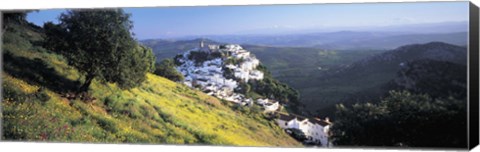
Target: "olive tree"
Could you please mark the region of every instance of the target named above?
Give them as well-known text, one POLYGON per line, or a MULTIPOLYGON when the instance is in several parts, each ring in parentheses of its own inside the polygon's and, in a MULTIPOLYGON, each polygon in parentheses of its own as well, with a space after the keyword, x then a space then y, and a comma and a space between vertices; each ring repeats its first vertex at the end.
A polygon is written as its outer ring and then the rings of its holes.
POLYGON ((133 37, 131 30, 133 26, 133 22, 129 20, 130 16, 120 9, 107 9, 103 10, 69 10, 60 15, 58 25, 48 21, 44 26, 46 35, 45 48, 58 52, 67 58, 70 65, 78 69, 84 76, 84 83, 79 88, 78 92, 83 92, 87 91, 93 79, 96 79, 102 82, 106 82, 117 83, 119 87, 126 89, 134 87, 140 84, 145 80, 145 73, 151 71, 155 59, 151 50, 138 44, 133 37))

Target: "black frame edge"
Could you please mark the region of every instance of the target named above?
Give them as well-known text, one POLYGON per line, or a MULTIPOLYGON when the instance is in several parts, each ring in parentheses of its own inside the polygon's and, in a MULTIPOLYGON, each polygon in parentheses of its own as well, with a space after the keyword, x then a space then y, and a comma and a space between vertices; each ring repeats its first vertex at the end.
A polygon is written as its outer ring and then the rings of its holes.
POLYGON ((468 114, 469 112, 468 119, 468 148, 471 150, 479 144, 479 84, 480 86, 479 79, 479 8, 474 4, 470 1, 469 8, 470 13, 469 18, 469 78, 469 97, 468 114))

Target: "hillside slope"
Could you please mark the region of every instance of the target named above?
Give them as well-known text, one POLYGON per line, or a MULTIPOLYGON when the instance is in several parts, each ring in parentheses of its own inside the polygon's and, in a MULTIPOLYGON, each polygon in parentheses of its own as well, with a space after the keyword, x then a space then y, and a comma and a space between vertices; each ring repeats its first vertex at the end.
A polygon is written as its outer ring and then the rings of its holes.
POLYGON ((33 27, 27 23, 15 24, 9 22, 3 40, 2 53, 4 57, 2 76, 3 97, 2 102, 2 140, 45 141, 70 142, 119 143, 192 144, 236 145, 247 146, 300 146, 302 145, 288 135, 272 121, 265 119, 261 113, 248 112, 235 110, 235 106, 179 84, 158 76, 148 74, 147 79, 141 86, 130 90, 122 90, 113 84, 103 84, 97 81, 92 82, 89 92, 94 99, 89 102, 67 99, 68 93, 84 79, 77 70, 67 65, 66 60, 61 56, 53 52, 43 49, 41 45, 43 38, 42 29, 38 27, 33 27))
POLYGON ((406 64, 413 61, 429 59, 432 60, 449 62, 462 65, 465 65, 467 60, 466 48, 440 42, 432 42, 424 44, 416 44, 403 46, 359 61, 345 67, 329 71, 328 74, 319 75, 313 80, 301 82, 305 87, 307 91, 304 90, 303 98, 302 102, 310 107, 310 110, 322 111, 322 114, 334 108, 334 104, 347 101, 352 102, 361 101, 378 100, 380 96, 386 92, 385 85, 396 77, 399 70, 406 64))

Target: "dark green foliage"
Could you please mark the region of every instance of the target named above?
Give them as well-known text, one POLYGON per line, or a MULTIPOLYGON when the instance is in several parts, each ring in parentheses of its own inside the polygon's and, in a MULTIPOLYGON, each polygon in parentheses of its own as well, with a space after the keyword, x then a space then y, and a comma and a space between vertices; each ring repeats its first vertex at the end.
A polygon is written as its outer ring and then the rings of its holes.
MULTIPOLYGON (((274 78, 282 82, 299 91, 301 96, 299 100, 302 104, 298 108, 305 112, 314 112, 320 109, 325 112, 322 108, 332 105, 340 101, 347 96, 355 92, 356 88, 362 89, 377 85, 377 83, 371 83, 370 79, 373 81, 378 80, 383 81, 378 77, 383 77, 380 72, 379 76, 365 77, 362 73, 375 74, 375 73, 362 72, 358 77, 351 74, 341 75, 340 74, 333 77, 324 77, 325 74, 333 74, 344 68, 348 65, 363 58, 384 52, 384 50, 326 50, 317 48, 287 47, 271 47, 247 45, 243 45, 244 48, 254 53, 264 66, 268 68, 274 78), (356 80, 362 78, 368 78, 368 86, 362 81, 356 82, 356 80), (306 107, 302 108, 304 104, 306 107)), ((324 116, 332 117, 330 112, 320 114, 324 116)), ((257 69, 263 69, 260 65, 257 69)))
POLYGON ((263 114, 263 110, 261 106, 258 105, 246 106, 238 104, 236 104, 229 106, 235 111, 237 111, 242 113, 252 118, 255 118, 259 123, 263 123, 265 120, 265 115, 263 114))
POLYGON ((265 76, 271 77, 272 76, 270 72, 265 65, 261 64, 257 66, 256 69, 264 73, 265 76))
POLYGON ((2 86, 2 96, 4 101, 9 101, 7 100, 14 101, 29 101, 28 94, 24 93, 20 88, 16 87, 12 84, 7 83, 3 83, 2 86))
POLYGON ((466 123, 466 101, 452 98, 433 99, 428 94, 415 94, 405 91, 391 91, 389 96, 377 104, 366 103, 362 104, 355 104, 349 108, 342 105, 337 105, 337 110, 335 123, 332 128, 334 144, 341 146, 398 146, 421 147, 449 147, 462 148, 466 147, 467 132, 466 123))
POLYGON ((193 60, 197 65, 203 63, 203 62, 208 60, 208 53, 199 51, 191 51, 188 57, 189 60, 193 60))
POLYGON ((51 99, 50 98, 50 97, 46 92, 45 88, 42 87, 38 89, 34 94, 35 98, 39 99, 40 101, 45 102, 51 99))
POLYGON ((178 54, 172 59, 174 60, 174 64, 177 66, 180 66, 182 64, 178 59, 183 57, 183 54, 178 54))
POLYGON ((264 73, 264 79, 260 80, 253 80, 248 82, 249 85, 251 85, 251 90, 263 96, 279 100, 280 102, 290 104, 294 109, 300 104, 299 101, 299 92, 286 84, 281 82, 276 79, 274 79, 268 70, 264 65, 260 64, 256 69, 264 73))
POLYGON ((220 58, 226 56, 221 52, 212 52, 209 54, 211 58, 220 58))
POLYGON ((152 72, 154 69, 155 59, 152 52, 149 48, 142 46, 137 46, 130 52, 125 54, 130 54, 130 57, 126 57, 121 60, 117 66, 115 71, 114 68, 106 68, 105 70, 110 72, 110 74, 104 74, 106 82, 116 82, 122 88, 132 88, 137 86, 144 82, 146 78, 145 76, 146 72, 152 72))
POLYGON ((230 64, 237 65, 238 65, 244 61, 241 57, 241 59, 233 58, 229 58, 225 60, 224 63, 226 65, 230 64))
POLYGON ((286 130, 287 132, 288 133, 292 135, 292 137, 293 137, 299 141, 303 141, 308 139, 307 138, 303 131, 300 130, 295 128, 290 128, 286 130))
MULTIPOLYGON (((299 105, 299 92, 286 84, 281 82, 274 78, 273 79, 272 75, 265 65, 259 64, 256 69, 264 73, 264 79, 260 80, 251 80, 247 82, 240 81, 239 88, 238 92, 244 94, 248 98, 260 95, 261 96, 273 99, 279 100, 280 102, 292 105, 292 110, 296 110, 296 106, 299 105)), ((233 74, 234 73, 231 69, 223 67, 223 76, 232 79, 236 79, 233 74)), ((225 59, 224 64, 228 65, 229 64, 238 64, 243 62, 242 59, 230 58, 226 60, 225 59)))
POLYGON ((270 77, 265 77, 265 78, 259 81, 249 81, 249 84, 252 86, 252 90, 261 95, 267 97, 279 100, 283 103, 298 104, 298 102, 299 92, 285 84, 278 81, 270 77))
POLYGON ((419 93, 427 93, 435 97, 439 95, 460 97, 462 91, 465 95, 461 85, 466 85, 466 81, 460 78, 466 79, 466 66, 461 66, 466 64, 466 48, 439 42, 432 42, 425 44, 417 44, 405 46, 364 59, 347 66, 338 69, 325 71, 329 73, 318 75, 314 78, 304 80, 304 87, 310 88, 302 93, 302 103, 306 103, 308 109, 315 109, 319 115, 327 115, 333 113, 336 103, 342 103, 346 105, 350 105, 356 102, 364 102, 369 101, 374 102, 379 101, 380 97, 385 96, 389 90, 405 89, 419 93), (406 88, 402 85, 399 87, 390 87, 394 80, 404 81, 402 79, 409 80, 415 80, 416 85, 406 88), (411 69, 412 74, 407 74, 407 78, 403 78, 402 74, 397 72, 402 70, 406 73, 407 69, 411 69), (409 63, 415 63, 415 68, 408 68, 409 63), (423 90, 418 88, 423 86, 423 90), (404 68, 400 65, 406 65, 404 68))
POLYGON ((230 69, 231 68, 222 67, 223 75, 225 78, 230 79, 236 79, 234 75, 234 70, 230 69))
MULTIPOLYGON (((248 82, 239 81, 239 88, 235 91, 244 94, 248 98, 254 98, 261 96, 268 98, 279 100, 282 103, 288 104, 292 105, 293 110, 297 110, 296 107, 299 103, 299 95, 298 91, 279 81, 273 78, 267 68, 262 65, 258 65, 257 69, 264 73, 264 79, 260 80, 251 80, 248 82)), ((227 78, 236 79, 233 75, 233 71, 229 69, 224 67, 223 70, 224 71, 223 75, 227 78)))
MULTIPOLYGON (((466 98, 467 88, 466 90, 467 83, 466 79, 467 69, 466 65, 458 64, 447 61, 440 61, 428 59, 424 59, 420 60, 416 60, 408 62, 404 62, 404 66, 398 66, 399 69, 391 80, 379 84, 375 87, 370 87, 362 91, 350 95, 342 100, 340 101, 345 105, 351 105, 357 102, 364 102, 368 101, 374 103, 380 102, 380 97, 387 95, 389 90, 407 90, 413 93, 428 94, 433 98, 447 98, 451 96, 457 99, 461 99, 462 100, 466 98)), ((323 115, 334 113, 335 106, 331 105, 322 109, 318 110, 318 114, 323 115)), ((347 85, 347 82, 354 82, 344 78, 341 78, 345 76, 338 76, 339 80, 343 79, 344 83, 337 81, 337 87, 340 85, 347 85)), ((378 76, 379 72, 371 72, 370 76, 374 76, 377 75, 377 82, 380 81, 380 76, 378 76)), ((353 85, 352 88, 358 88, 357 85, 353 85)), ((355 81, 366 79, 363 76, 362 78, 355 81)), ((327 85, 323 88, 331 87, 327 85)), ((369 84, 365 84, 360 87, 368 85, 369 84)), ((329 117, 334 119, 334 116, 329 117)), ((348 87, 341 87, 345 89, 348 87)))
POLYGON ((27 58, 13 55, 12 53, 8 52, 4 52, 3 57, 5 61, 3 66, 5 66, 3 70, 11 75, 25 80, 30 83, 40 85, 57 92, 62 92, 74 90, 79 86, 79 82, 73 81, 68 79, 61 75, 50 66, 42 60, 38 58, 32 59, 27 58))
POLYGON ((213 59, 223 57, 223 54, 219 52, 211 52, 211 53, 200 51, 191 51, 188 57, 188 59, 194 61, 196 65, 199 65, 208 60, 212 60, 213 59))
POLYGON ((144 62, 147 62, 144 64, 148 65, 148 69, 147 67, 148 72, 149 72, 153 73, 155 70, 156 57, 155 56, 153 53, 152 49, 146 46, 140 45, 139 45, 141 49, 139 50, 143 50, 143 54, 144 62))
POLYGON ((33 45, 40 43, 43 35, 39 32, 43 32, 42 28, 30 23, 25 20, 26 12, 18 11, 20 12, 10 12, 6 11, 8 12, 3 12, 3 17, 4 15, 2 26, 2 39, 3 43, 2 48, 4 52, 12 51, 16 51, 16 49, 25 49, 40 50, 44 49, 33 45), (6 47, 7 44, 14 47, 6 47))
POLYGON ((2 13, 3 15, 3 21, 6 22, 26 22, 26 17, 28 12, 20 11, 22 12, 10 12, 6 11, 2 13))
POLYGON ((2 11, 2 16, 3 16, 2 20, 3 22, 2 27, 2 31, 8 28, 8 26, 11 26, 13 22, 13 24, 24 24, 22 25, 28 24, 33 27, 38 28, 38 27, 33 24, 28 23, 28 22, 26 19, 28 13, 33 11, 31 10, 27 10, 29 11, 2 11))
MULTIPOLYGON (((26 95, 19 94, 15 95, 17 99, 16 101, 29 101, 33 99, 43 101, 48 101, 49 97, 44 90, 47 89, 57 92, 67 92, 76 89, 79 85, 79 83, 66 78, 65 76, 61 74, 47 62, 45 58, 49 57, 47 54, 51 53, 40 46, 44 36, 41 28, 29 23, 25 20, 26 12, 5 12, 4 21, 5 33, 2 33, 3 43, 2 47, 3 61, 3 72, 10 75, 23 80, 31 84, 42 86, 36 93, 26 95), (40 56, 29 56, 24 54, 26 50, 29 50, 40 54, 40 56)), ((60 56, 50 56, 63 62, 64 59, 60 56)))
POLYGON ((409 90, 400 92, 390 92, 387 97, 380 101, 372 103, 354 104, 348 109, 350 102, 337 106, 336 120, 333 128, 335 142, 340 145, 386 146, 438 147, 450 147, 461 148, 466 146, 466 125, 467 120, 466 111, 466 66, 446 61, 439 61, 427 59, 405 62, 397 74, 397 77, 388 84, 385 89, 396 90, 409 90))
POLYGON ((179 72, 175 69, 175 65, 173 59, 164 59, 166 60, 162 60, 160 63, 156 64, 156 68, 154 72, 154 74, 164 77, 173 81, 182 81, 184 80, 184 76, 179 72))
POLYGON ((391 89, 407 89, 412 92, 425 93, 429 94, 434 97, 447 97, 452 96, 458 99, 465 99, 467 96, 467 67, 463 65, 445 61, 438 61, 427 59, 423 60, 418 60, 406 63, 402 69, 397 73, 397 78, 390 85, 391 89))
POLYGON ((50 22, 44 25, 47 37, 45 43, 45 48, 58 52, 66 57, 71 65, 76 68, 85 75, 85 83, 80 87, 79 91, 86 91, 94 78, 104 82, 109 82, 116 83, 122 88, 126 89, 134 87, 140 84, 145 80, 145 72, 151 71, 151 67, 153 61, 151 56, 153 56, 150 50, 140 46, 134 40, 130 31, 134 24, 129 20, 130 15, 124 13, 122 9, 107 10, 71 10, 61 14, 59 18, 60 22, 57 26, 50 22))
POLYGON ((239 91, 239 93, 245 94, 243 95, 247 95, 247 93, 251 91, 251 86, 248 84, 242 81, 240 82, 239 83, 239 88, 241 88, 237 91, 239 91))
POLYGON ((13 84, 8 83, 4 83, 3 85, 2 83, 2 92, 3 98, 5 101, 9 101, 28 102, 32 102, 36 101, 45 102, 51 99, 50 98, 50 97, 45 90, 45 88, 40 88, 36 91, 32 93, 24 93, 21 89, 17 87, 13 84))

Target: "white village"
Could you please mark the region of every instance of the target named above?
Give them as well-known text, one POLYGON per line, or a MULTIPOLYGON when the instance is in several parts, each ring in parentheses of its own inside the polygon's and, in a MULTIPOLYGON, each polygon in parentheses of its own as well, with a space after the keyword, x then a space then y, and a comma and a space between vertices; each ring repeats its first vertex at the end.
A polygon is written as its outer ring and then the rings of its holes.
POLYGON ((311 143, 324 147, 331 146, 330 141, 328 141, 329 133, 329 129, 332 123, 328 119, 308 118, 291 114, 287 114, 279 111, 283 105, 275 99, 261 98, 256 99, 248 98, 243 94, 238 92, 240 81, 247 82, 250 80, 262 80, 264 77, 264 73, 256 69, 260 62, 257 58, 248 51, 244 49, 239 45, 235 44, 217 45, 212 44, 206 45, 201 40, 199 47, 189 50, 174 59, 179 63, 176 68, 185 78, 182 83, 190 87, 199 89, 209 95, 244 106, 249 106, 256 104, 264 108, 264 113, 277 114, 276 122, 279 126, 287 131, 287 133, 292 134, 292 130, 298 130, 302 132, 306 138, 304 142, 311 143), (200 54, 205 55, 209 57, 202 61, 195 60, 191 54, 200 54), (233 72, 231 74, 234 78, 230 77, 226 77, 224 73, 226 69, 233 72), (234 64, 225 62, 233 59, 240 62, 234 64))

